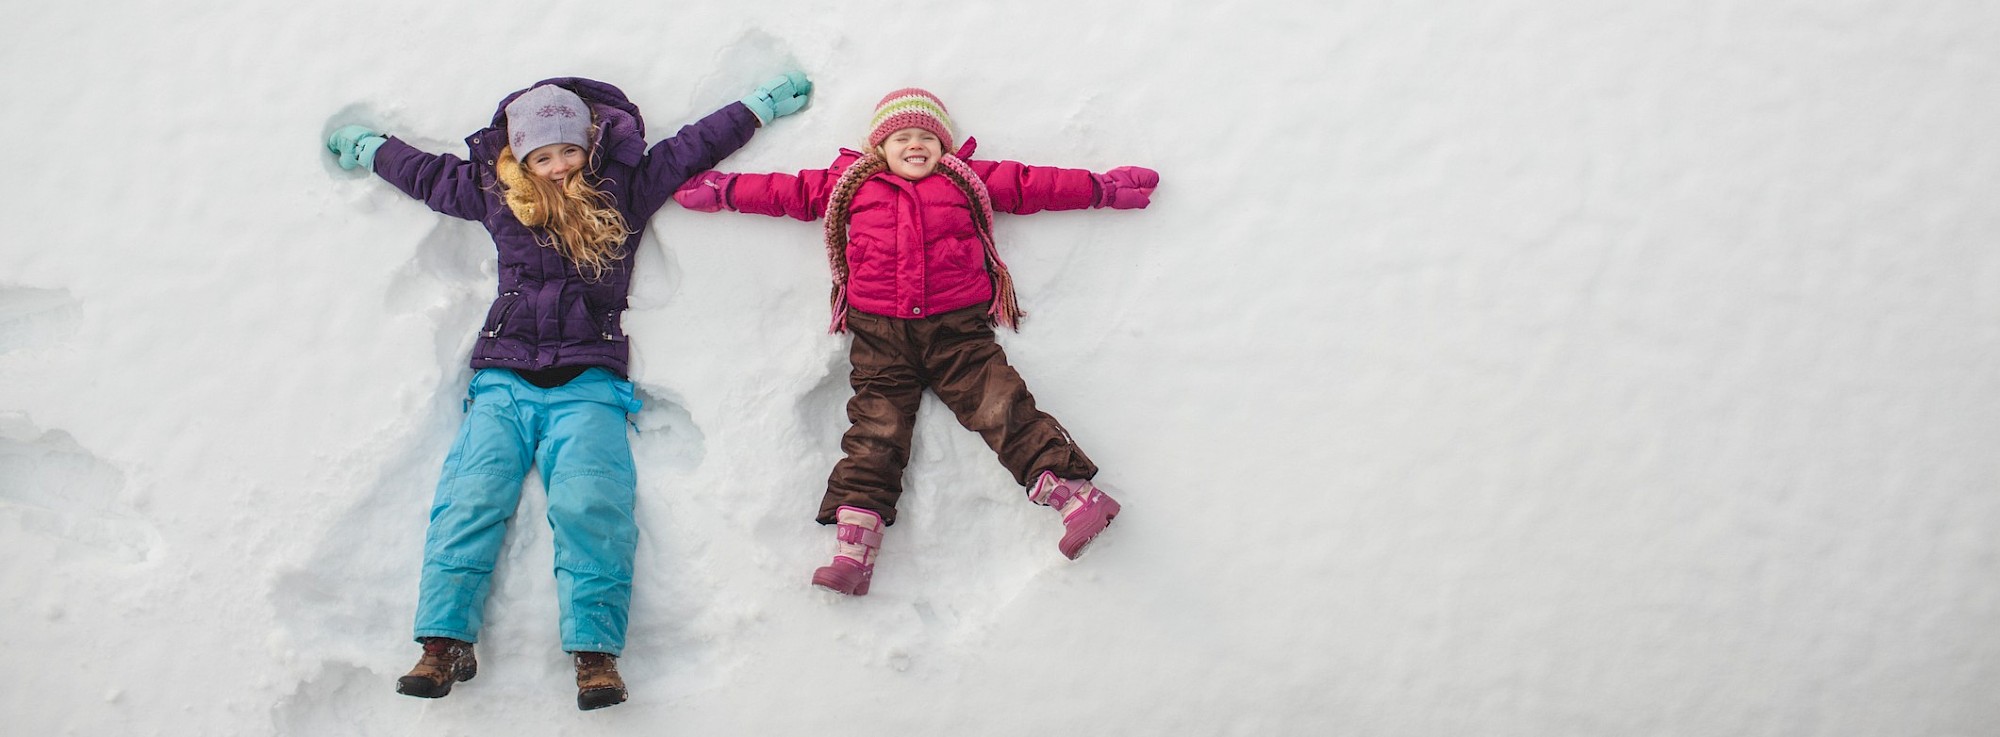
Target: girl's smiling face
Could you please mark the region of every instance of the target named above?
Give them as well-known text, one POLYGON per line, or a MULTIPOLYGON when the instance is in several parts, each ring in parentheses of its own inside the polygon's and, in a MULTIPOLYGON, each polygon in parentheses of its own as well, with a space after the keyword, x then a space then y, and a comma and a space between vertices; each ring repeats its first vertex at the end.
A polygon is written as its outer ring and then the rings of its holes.
POLYGON ((574 144, 558 143, 536 148, 525 157, 522 162, 532 175, 542 177, 553 182, 560 182, 570 173, 582 168, 586 160, 585 152, 583 148, 574 144))
POLYGON ((942 153, 942 145, 939 137, 923 128, 901 128, 885 138, 878 148, 878 152, 886 159, 888 170, 901 177, 912 181, 922 179, 935 171, 942 153))

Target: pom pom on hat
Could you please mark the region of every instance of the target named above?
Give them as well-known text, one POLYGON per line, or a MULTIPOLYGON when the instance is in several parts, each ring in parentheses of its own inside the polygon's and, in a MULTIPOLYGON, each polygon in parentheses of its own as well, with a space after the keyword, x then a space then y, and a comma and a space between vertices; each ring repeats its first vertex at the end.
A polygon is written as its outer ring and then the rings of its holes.
POLYGON ((878 103, 871 124, 866 144, 872 149, 896 131, 906 128, 919 128, 937 135, 945 152, 952 152, 954 140, 950 118, 944 104, 930 92, 916 88, 904 88, 889 93, 878 103))
POLYGON ((565 88, 544 84, 523 93, 508 104, 505 109, 510 145, 516 157, 524 157, 534 150, 550 144, 567 143, 589 148, 589 128, 591 121, 589 108, 577 94, 565 88))

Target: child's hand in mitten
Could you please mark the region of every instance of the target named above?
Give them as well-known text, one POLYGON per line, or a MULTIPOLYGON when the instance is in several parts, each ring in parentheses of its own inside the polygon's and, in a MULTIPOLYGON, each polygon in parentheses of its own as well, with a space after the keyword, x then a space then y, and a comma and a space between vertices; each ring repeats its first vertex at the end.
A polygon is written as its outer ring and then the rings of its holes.
POLYGON ((326 148, 337 155, 339 165, 342 169, 351 170, 359 166, 372 170, 375 151, 387 140, 383 134, 361 125, 346 125, 333 131, 326 142, 326 148))
POLYGON ((779 117, 797 112, 807 104, 812 87, 811 82, 803 73, 794 71, 771 79, 741 100, 758 117, 760 124, 767 124, 779 117))
POLYGON ((729 187, 736 175, 709 171, 705 171, 684 183, 673 195, 676 202, 686 209, 701 212, 716 212, 727 208, 729 187))
POLYGON ((1158 174, 1153 170, 1141 167, 1127 166, 1114 168, 1103 174, 1095 174, 1099 187, 1099 195, 1094 207, 1120 209, 1142 209, 1150 205, 1150 195, 1158 183, 1158 174))

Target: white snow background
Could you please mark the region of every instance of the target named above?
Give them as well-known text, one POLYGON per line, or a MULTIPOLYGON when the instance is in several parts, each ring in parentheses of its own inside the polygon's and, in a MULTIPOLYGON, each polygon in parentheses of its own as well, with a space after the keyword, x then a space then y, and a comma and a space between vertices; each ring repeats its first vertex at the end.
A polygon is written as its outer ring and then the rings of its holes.
POLYGON ((1883 735, 1992 735, 2000 718, 2000 100, 2000 4, 1948 2, 1279 2, 251 3, 15 2, 0 30, 7 180, 0 190, 0 731, 10 735, 1883 735), (827 165, 886 91, 911 84, 938 92, 986 157, 1094 169, 1145 164, 1163 176, 1151 209, 1003 216, 997 228, 1030 320, 1001 341, 1040 399, 1099 462, 1127 511, 1082 561, 1061 558, 1054 513, 1029 505, 978 438, 927 399, 901 523, 890 531, 871 595, 844 600, 807 585, 832 543, 811 518, 845 424, 846 344, 825 332, 827 276, 816 223, 665 208, 651 222, 632 297, 642 536, 622 707, 578 713, 569 663, 559 650, 545 502, 533 480, 508 538, 474 679, 438 702, 396 696, 392 685, 418 655, 408 636, 426 511, 470 373, 464 362, 495 281, 491 243, 478 226, 437 215, 374 177, 340 171, 319 143, 336 124, 370 123, 434 152, 459 152, 504 95, 546 76, 581 75, 619 84, 644 110, 653 142, 792 66, 815 80, 813 105, 762 130, 723 169, 785 172, 827 165))

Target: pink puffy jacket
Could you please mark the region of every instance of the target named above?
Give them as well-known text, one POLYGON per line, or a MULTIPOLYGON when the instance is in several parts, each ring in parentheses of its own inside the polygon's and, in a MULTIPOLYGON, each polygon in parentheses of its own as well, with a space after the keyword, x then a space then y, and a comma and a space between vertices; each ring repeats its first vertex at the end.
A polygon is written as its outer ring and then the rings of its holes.
MULTIPOLYGON (((966 196, 949 180, 937 173, 914 182, 884 171, 864 182, 854 195, 846 251, 850 274, 846 297, 851 308, 875 315, 917 318, 972 306, 993 299, 993 288, 966 196)), ((966 160, 968 165, 984 181, 996 212, 1028 214, 1045 210, 1069 210, 1091 208, 1098 196, 1097 178, 1087 170, 1031 166, 1009 161, 966 160)), ((805 170, 796 174, 737 174, 724 197, 727 207, 739 211, 811 221, 824 217, 833 185, 861 153, 843 148, 838 158, 825 170, 805 170)), ((957 155, 969 156, 973 145, 970 141, 957 155)))

